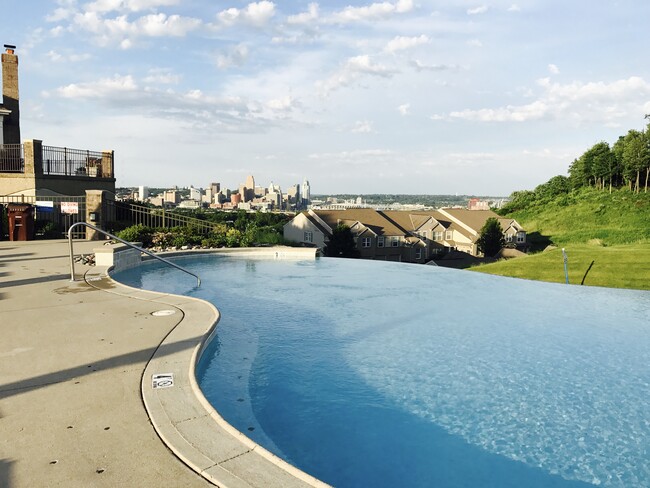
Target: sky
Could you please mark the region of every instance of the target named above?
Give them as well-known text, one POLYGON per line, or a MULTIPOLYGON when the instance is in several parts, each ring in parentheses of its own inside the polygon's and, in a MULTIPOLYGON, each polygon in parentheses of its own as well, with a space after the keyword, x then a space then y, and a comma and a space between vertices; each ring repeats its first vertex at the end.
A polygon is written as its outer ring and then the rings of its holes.
POLYGON ((213 181, 234 189, 252 173, 258 185, 279 184, 283 190, 308 178, 312 193, 377 193, 507 195, 516 190, 531 189, 558 174, 566 174, 571 162, 600 140, 611 143, 631 129, 643 130, 650 107, 650 64, 648 60, 650 4, 647 0, 458 0, 314 1, 102 0, 1 0, 3 14, 2 43, 16 45, 20 69, 21 129, 23 139, 38 139, 49 145, 94 150, 114 149, 117 186, 207 186, 213 181))

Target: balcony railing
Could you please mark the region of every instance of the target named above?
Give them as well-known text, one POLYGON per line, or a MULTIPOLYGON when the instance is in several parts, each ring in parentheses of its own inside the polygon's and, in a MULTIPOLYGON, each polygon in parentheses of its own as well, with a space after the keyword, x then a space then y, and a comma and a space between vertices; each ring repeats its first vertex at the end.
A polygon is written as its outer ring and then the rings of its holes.
POLYGON ((43 175, 56 175, 113 178, 113 152, 97 152, 93 151, 49 146, 42 146, 42 153, 43 175))
POLYGON ((0 172, 5 173, 24 173, 24 159, 23 144, 2 144, 0 147, 0 172))

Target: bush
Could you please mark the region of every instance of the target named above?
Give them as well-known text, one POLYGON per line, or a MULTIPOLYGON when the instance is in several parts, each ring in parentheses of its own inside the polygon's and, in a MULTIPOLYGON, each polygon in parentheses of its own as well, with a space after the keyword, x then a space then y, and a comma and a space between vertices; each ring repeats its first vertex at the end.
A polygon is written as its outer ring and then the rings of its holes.
POLYGON ((141 242, 143 247, 152 247, 152 240, 154 232, 153 228, 145 226, 141 224, 138 224, 127 228, 121 231, 116 236, 128 242, 141 242))
POLYGON ((37 238, 50 239, 60 239, 66 237, 65 232, 59 224, 50 221, 36 220, 34 225, 37 238))

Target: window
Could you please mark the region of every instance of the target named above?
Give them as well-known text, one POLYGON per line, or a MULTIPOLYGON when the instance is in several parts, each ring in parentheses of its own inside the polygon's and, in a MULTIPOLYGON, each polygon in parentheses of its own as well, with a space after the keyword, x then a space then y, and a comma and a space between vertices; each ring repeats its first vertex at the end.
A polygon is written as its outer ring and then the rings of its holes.
POLYGON ((362 246, 363 248, 367 248, 371 247, 371 238, 369 237, 363 237, 362 240, 362 246))
POLYGON ((392 237, 391 238, 391 247, 398 247, 399 245, 399 238, 398 236, 394 236, 392 237))
POLYGON ((416 260, 420 260, 422 257, 422 250, 421 248, 417 248, 415 254, 415 258, 416 260))
POLYGON ((526 235, 525 232, 518 232, 517 235, 516 240, 517 238, 517 243, 524 243, 526 239, 526 235))
POLYGON ((304 234, 304 242, 314 243, 313 242, 313 233, 310 231, 305 231, 304 234))
POLYGON ((505 237, 505 241, 508 242, 512 242, 513 240, 513 235, 511 234, 507 234, 505 237))
POLYGON ((383 248, 385 244, 385 239, 383 236, 379 236, 377 239, 377 247, 379 248, 383 248))
POLYGON ((445 239, 448 240, 452 240, 453 238, 453 231, 451 231, 447 230, 445 239))
POLYGON ((437 231, 433 234, 435 234, 435 238, 434 236, 435 241, 442 241, 443 239, 443 232, 441 231, 437 231))

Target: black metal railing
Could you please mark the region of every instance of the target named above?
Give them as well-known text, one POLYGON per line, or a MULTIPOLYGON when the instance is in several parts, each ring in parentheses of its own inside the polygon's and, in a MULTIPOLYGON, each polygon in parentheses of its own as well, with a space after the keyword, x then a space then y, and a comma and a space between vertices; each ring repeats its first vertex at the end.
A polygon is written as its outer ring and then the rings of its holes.
POLYGON ((114 215, 115 220, 130 225, 135 225, 140 224, 148 227, 159 228, 184 227, 191 227, 201 234, 208 234, 221 224, 183 215, 177 214, 163 208, 153 208, 139 205, 127 202, 115 201, 110 200, 106 202, 108 206, 106 210, 107 214, 114 215))
POLYGON ((112 153, 106 153, 62 147, 46 146, 42 146, 42 154, 43 174, 48 175, 82 176, 87 177, 112 177, 112 153), (106 161, 107 157, 111 161, 106 161), (105 169, 103 166, 109 166, 105 169))
POLYGON ((24 153, 22 144, 2 144, 0 147, 0 172, 7 173, 24 173, 24 153))

